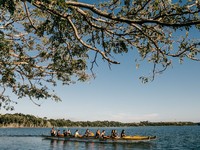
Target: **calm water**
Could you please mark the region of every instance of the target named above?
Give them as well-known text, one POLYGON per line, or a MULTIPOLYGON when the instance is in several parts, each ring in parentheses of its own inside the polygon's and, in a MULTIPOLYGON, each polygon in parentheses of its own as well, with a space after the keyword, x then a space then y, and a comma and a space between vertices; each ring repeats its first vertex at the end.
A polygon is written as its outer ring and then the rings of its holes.
MULTIPOLYGON (((138 150, 145 150, 143 149, 150 150, 200 150, 200 126, 171 126, 169 127, 139 127, 123 128, 126 130, 126 134, 135 135, 155 135, 158 137, 155 141, 147 142, 142 142, 131 144, 110 144, 94 143, 74 142, 70 142, 50 140, 44 140, 40 135, 48 135, 51 128, 0 128, 0 150, 124 150, 131 150, 129 149, 138 150)), ((83 133, 87 128, 79 128, 80 132, 83 133)), ((113 128, 105 128, 108 134, 113 128)), ((99 128, 89 128, 94 132, 99 128)), ((121 132, 122 128, 115 128, 119 132, 121 132)), ((73 133, 77 128, 70 128, 73 133)), ((62 131, 64 128, 58 128, 62 131)))

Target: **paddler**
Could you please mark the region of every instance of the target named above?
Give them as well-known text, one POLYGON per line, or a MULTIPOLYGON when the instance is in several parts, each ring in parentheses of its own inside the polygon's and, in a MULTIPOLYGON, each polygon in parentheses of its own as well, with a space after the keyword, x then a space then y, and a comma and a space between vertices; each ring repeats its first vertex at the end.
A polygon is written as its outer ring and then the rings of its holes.
POLYGON ((117 135, 117 130, 112 130, 111 132, 111 136, 109 137, 114 138, 119 138, 118 133, 117 135))
POLYGON ((79 130, 76 130, 74 134, 74 137, 81 137, 83 136, 79 134, 79 130))
POLYGON ((60 132, 60 130, 57 131, 57 136, 63 136, 60 132))
POLYGON ((104 138, 110 138, 110 137, 105 135, 105 130, 103 130, 100 136, 100 138, 106 139, 104 138))
POLYGON ((69 128, 67 131, 67 136, 71 136, 71 132, 69 128))
POLYGON ((126 136, 124 128, 121 133, 121 138, 125 137, 126 136))
POLYGON ((53 128, 55 127, 53 127, 50 132, 51 134, 51 136, 56 136, 56 130, 53 128))
POLYGON ((84 135, 86 137, 94 136, 94 132, 93 134, 89 129, 87 129, 84 135))
POLYGON ((100 136, 101 134, 99 129, 96 131, 95 138, 100 138, 100 136))

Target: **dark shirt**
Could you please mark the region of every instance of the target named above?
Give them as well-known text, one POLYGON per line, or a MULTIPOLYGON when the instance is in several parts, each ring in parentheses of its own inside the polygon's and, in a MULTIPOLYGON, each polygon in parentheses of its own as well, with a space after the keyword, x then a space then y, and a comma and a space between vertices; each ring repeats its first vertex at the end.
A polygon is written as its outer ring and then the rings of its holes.
POLYGON ((97 131, 95 137, 98 138, 100 137, 100 135, 97 131))
POLYGON ((125 137, 125 135, 126 137, 125 132, 122 131, 121 136, 121 137, 125 137))

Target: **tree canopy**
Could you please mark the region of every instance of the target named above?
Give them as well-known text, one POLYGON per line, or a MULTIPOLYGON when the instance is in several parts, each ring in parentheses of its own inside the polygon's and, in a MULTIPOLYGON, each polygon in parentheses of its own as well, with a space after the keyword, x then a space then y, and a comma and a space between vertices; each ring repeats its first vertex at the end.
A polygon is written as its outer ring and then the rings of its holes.
MULTIPOLYGON (((171 58, 178 58, 181 62, 185 58, 196 61, 200 61, 199 55, 200 49, 200 40, 192 35, 190 35, 190 30, 194 29, 199 32, 200 26, 200 0, 179 1, 173 2, 169 0, 113 0, 100 2, 93 4, 80 2, 76 0, 0 0, 0 83, 0 108, 13 109, 11 102, 16 102, 11 100, 6 91, 12 91, 18 98, 29 97, 30 100, 36 99, 51 98, 57 101, 61 99, 49 87, 49 85, 56 86, 58 80, 64 84, 70 84, 76 81, 87 81, 93 74, 93 68, 97 63, 97 59, 101 58, 109 64, 120 64, 113 56, 120 54, 126 53, 131 50, 137 50, 139 54, 137 60, 146 60, 152 64, 152 81, 157 73, 160 73, 167 69, 172 63, 171 58), (178 32, 185 33, 180 36, 176 36, 178 32)), ((147 82, 149 78, 141 77, 143 82, 147 82)))
POLYGON ((15 113, 16 114, 9 114, 1 115, 0 113, 0 127, 53 127, 51 126, 58 127, 121 127, 140 126, 170 126, 174 125, 179 126, 192 125, 196 125, 199 123, 187 122, 157 122, 141 121, 138 123, 133 123, 135 122, 130 123, 126 123, 113 121, 106 121, 108 120, 102 121, 72 121, 68 119, 47 119, 46 117, 42 118, 36 117, 32 115, 28 115, 15 113))

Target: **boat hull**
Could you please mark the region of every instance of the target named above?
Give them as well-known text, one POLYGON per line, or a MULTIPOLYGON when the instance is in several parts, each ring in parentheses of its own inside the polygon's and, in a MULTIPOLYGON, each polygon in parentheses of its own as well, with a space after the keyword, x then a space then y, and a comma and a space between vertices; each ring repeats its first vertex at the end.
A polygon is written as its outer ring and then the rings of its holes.
POLYGON ((74 142, 81 142, 98 143, 130 143, 145 142, 153 140, 157 139, 156 138, 155 136, 144 136, 146 137, 141 136, 137 136, 137 139, 136 136, 131 137, 133 138, 128 137, 130 138, 103 138, 105 139, 90 137, 83 137, 79 138, 69 137, 65 137, 49 136, 44 136, 44 139, 53 140, 69 141, 74 142))

